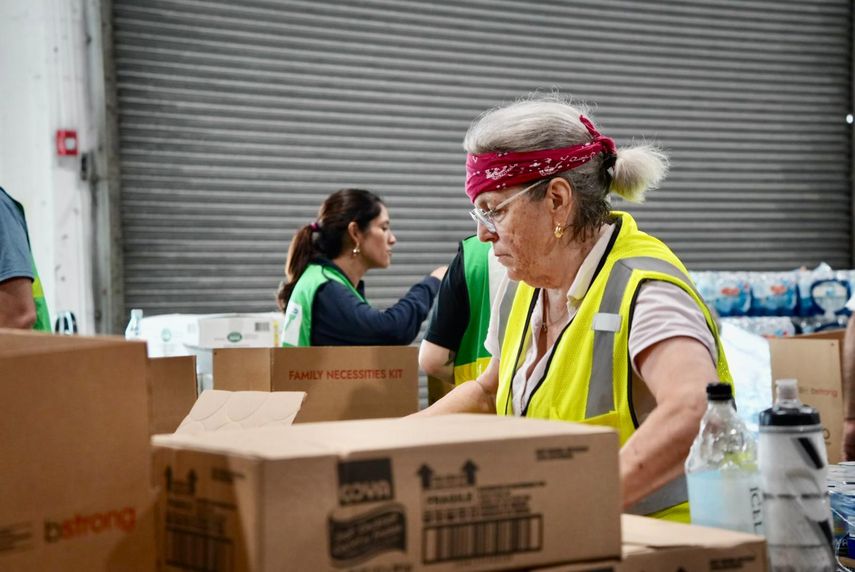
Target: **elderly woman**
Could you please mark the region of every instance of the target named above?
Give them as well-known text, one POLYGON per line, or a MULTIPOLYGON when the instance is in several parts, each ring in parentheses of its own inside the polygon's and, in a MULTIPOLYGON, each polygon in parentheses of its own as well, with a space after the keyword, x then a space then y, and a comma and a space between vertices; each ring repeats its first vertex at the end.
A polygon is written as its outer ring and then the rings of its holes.
POLYGON ((731 380, 714 321, 679 259, 660 241, 639 230, 630 214, 610 210, 609 192, 637 202, 665 176, 668 158, 648 144, 618 149, 611 138, 603 136, 579 109, 556 97, 539 97, 491 110, 470 126, 463 145, 468 153, 466 191, 475 206, 471 213, 477 221, 480 240, 489 242, 512 280, 521 280, 502 340, 487 338, 493 358, 484 374, 459 386, 422 414, 470 411, 582 422, 608 426, 617 430, 621 442, 620 465, 624 507, 629 512, 688 522, 689 516, 683 464, 706 406, 705 385, 714 380, 731 380))

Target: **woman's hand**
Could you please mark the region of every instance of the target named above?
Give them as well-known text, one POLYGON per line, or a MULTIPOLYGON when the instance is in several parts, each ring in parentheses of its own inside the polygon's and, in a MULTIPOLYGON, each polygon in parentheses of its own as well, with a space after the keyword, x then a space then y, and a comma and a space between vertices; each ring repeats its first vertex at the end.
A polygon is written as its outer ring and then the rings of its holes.
POLYGON ((455 413, 477 413, 496 414, 495 404, 498 385, 499 358, 493 357, 485 371, 475 380, 468 381, 458 385, 439 400, 429 407, 414 414, 418 416, 435 415, 455 413))
POLYGON ((444 265, 438 267, 431 272, 430 275, 437 278, 437 279, 442 280, 446 273, 448 266, 444 265))

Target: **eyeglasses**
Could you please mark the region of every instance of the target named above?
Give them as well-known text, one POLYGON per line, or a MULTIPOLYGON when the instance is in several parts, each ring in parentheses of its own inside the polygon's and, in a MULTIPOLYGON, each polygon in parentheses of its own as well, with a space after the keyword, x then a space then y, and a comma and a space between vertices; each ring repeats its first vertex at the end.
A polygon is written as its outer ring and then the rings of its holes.
POLYGON ((469 211, 470 216, 478 223, 483 225, 489 232, 493 233, 497 232, 494 218, 499 211, 514 200, 530 190, 536 187, 544 181, 540 180, 522 190, 501 202, 494 207, 486 211, 476 207, 469 211))

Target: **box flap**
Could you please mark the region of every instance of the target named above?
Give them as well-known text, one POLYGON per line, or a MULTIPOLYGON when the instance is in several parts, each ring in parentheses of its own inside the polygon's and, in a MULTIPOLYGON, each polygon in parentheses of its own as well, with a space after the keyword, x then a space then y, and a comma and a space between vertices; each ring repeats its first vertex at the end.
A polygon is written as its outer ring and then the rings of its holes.
POLYGON ((129 342, 120 336, 63 336, 29 330, 4 329, 0 327, 0 357, 38 353, 50 353, 95 347, 105 347, 128 343, 142 343, 137 341, 129 342))
POLYGON ((461 414, 430 417, 412 417, 397 419, 379 419, 299 424, 288 427, 251 429, 213 433, 179 434, 154 436, 153 443, 159 446, 189 448, 221 453, 269 459, 293 458, 325 452, 343 457, 355 452, 383 450, 458 443, 493 442, 498 439, 515 440, 536 437, 601 434, 606 438, 617 438, 617 434, 609 428, 562 422, 487 415, 469 415, 461 414))
POLYGON ((275 426, 284 427, 292 424, 306 395, 302 392, 279 392, 206 390, 199 396, 189 413, 174 432, 191 434, 208 432, 227 431, 275 426))
POLYGON ((719 547, 724 548, 736 546, 749 542, 761 542, 765 539, 761 536, 722 529, 677 523, 646 517, 624 514, 622 518, 623 542, 624 557, 629 554, 661 549, 684 547, 719 547))
POLYGON ((148 372, 150 396, 151 422, 151 434, 174 432, 180 424, 192 407, 197 398, 196 387, 195 357, 191 356, 179 356, 148 359, 148 372))

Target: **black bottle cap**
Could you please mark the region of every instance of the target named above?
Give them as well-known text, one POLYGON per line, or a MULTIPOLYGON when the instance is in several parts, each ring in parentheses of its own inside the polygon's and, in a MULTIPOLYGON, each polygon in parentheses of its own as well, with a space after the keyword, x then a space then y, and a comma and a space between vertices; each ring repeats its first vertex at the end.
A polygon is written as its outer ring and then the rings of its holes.
POLYGON ((728 401, 732 399, 733 395, 731 384, 717 382, 715 383, 709 383, 706 389, 708 401, 728 401))
POLYGON ((817 410, 807 405, 801 404, 797 407, 784 407, 777 405, 761 412, 759 416, 759 426, 811 426, 820 424, 820 416, 817 410))

